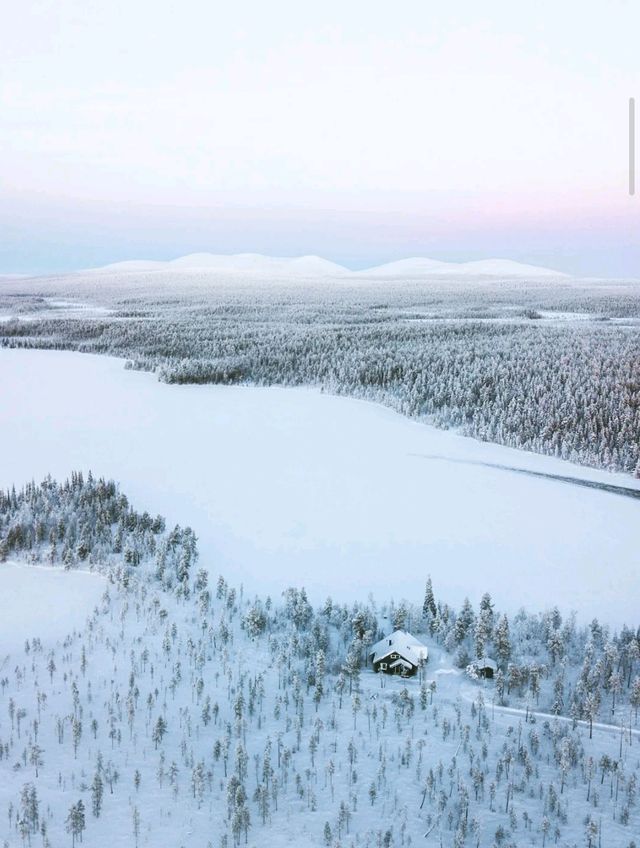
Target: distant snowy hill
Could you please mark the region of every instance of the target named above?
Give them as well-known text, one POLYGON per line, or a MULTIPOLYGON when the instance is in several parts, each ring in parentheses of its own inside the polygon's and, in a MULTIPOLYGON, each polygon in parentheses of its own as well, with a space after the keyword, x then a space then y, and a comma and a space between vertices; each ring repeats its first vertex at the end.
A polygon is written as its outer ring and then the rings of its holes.
POLYGON ((353 272, 355 276, 362 277, 414 277, 418 276, 438 274, 447 269, 452 267, 452 263, 424 258, 419 257, 415 258, 408 258, 353 272))
POLYGON ((228 255, 204 253, 194 253, 171 261, 135 260, 114 263, 91 270, 96 273, 105 272, 114 273, 169 271, 204 271, 216 274, 242 274, 254 276, 275 276, 289 278, 308 277, 370 278, 391 279, 398 278, 413 279, 425 277, 466 277, 479 276, 519 278, 566 277, 564 273, 543 267, 525 264, 506 259, 494 259, 457 263, 447 262, 420 257, 403 259, 358 271, 351 271, 345 267, 315 255, 296 257, 274 257, 257 254, 242 254, 228 255))
POLYGON ((451 262, 450 269, 446 272, 453 274, 503 276, 544 277, 568 277, 569 275, 550 268, 515 262, 507 259, 489 259, 456 264, 451 262))
POLYGON ((426 276, 498 276, 519 277, 564 277, 569 276, 561 272, 543 267, 520 263, 506 259, 497 259, 481 260, 462 263, 446 262, 419 257, 404 259, 356 272, 356 276, 360 277, 393 278, 418 278, 426 276))
POLYGON ((132 272, 162 270, 170 263, 151 260, 131 260, 112 263, 102 267, 86 269, 78 273, 97 272, 132 272))
POLYGON ((313 255, 289 258, 285 257, 274 257, 257 254, 245 254, 225 255, 205 253, 195 253, 166 262, 139 260, 114 263, 94 270, 110 272, 169 271, 173 270, 190 271, 205 271, 217 273, 241 273, 253 275, 271 275, 302 277, 332 277, 350 275, 349 270, 338 264, 313 255))

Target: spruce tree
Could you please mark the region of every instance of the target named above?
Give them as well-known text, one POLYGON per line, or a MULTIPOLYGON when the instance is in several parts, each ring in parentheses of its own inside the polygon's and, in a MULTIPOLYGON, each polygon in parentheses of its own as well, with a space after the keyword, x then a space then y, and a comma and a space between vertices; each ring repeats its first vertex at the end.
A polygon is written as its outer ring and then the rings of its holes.
POLYGON ((437 616, 437 608, 433 591, 431 575, 427 578, 423 609, 423 616, 430 622, 437 616))

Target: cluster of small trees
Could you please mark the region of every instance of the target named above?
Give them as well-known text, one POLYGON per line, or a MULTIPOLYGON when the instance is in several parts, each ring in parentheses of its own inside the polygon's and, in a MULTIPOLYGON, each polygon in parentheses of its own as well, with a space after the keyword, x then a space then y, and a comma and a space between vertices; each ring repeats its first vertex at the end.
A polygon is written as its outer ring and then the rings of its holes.
POLYGON ((74 472, 69 479, 60 484, 48 477, 40 484, 30 483, 19 491, 0 492, 0 563, 10 556, 28 555, 32 561, 44 560, 52 564, 61 563, 67 568, 80 566, 102 567, 114 562, 125 576, 135 571, 142 562, 154 558, 154 576, 164 587, 188 594, 192 572, 198 556, 195 535, 191 529, 177 526, 167 533, 163 517, 136 512, 114 482, 94 478, 91 473, 74 472))
POLYGON ((573 616, 564 621, 557 607, 538 615, 521 610, 511 623, 505 614, 497 615, 489 593, 482 596, 477 614, 467 598, 457 612, 444 603, 436 603, 432 583, 428 577, 422 609, 422 614, 429 632, 454 658, 460 669, 489 654, 498 664, 495 687, 499 702, 505 705, 508 695, 527 696, 536 705, 556 715, 565 715, 592 723, 598 717, 614 723, 622 705, 633 710, 636 721, 640 705, 640 627, 634 630, 626 626, 612 635, 607 628, 594 619, 589 626, 577 627, 573 616))
POLYGON ((140 514, 135 511, 113 481, 96 480, 90 472, 85 478, 82 472, 75 472, 60 485, 49 477, 39 484, 31 483, 18 492, 13 488, 7 493, 0 491, 0 562, 12 554, 30 552, 39 556, 43 554, 52 562, 61 561, 68 568, 83 562, 93 564, 101 562, 110 554, 122 554, 126 564, 135 566, 155 549, 157 539, 165 530, 164 520, 160 516, 152 517, 146 512, 140 514))

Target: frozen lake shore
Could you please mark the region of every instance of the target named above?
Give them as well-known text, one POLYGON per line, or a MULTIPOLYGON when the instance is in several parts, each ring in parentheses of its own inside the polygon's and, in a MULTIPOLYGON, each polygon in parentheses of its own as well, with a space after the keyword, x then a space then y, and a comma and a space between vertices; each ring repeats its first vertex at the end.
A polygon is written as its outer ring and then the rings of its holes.
POLYGON ((255 592, 280 593, 287 585, 304 585, 315 601, 329 594, 341 599, 421 597, 429 572, 442 598, 458 604, 466 594, 474 601, 489 590, 499 607, 511 612, 523 605, 534 611, 557 603, 564 611, 575 609, 582 621, 595 616, 616 626, 635 622, 640 591, 640 550, 637 543, 638 500, 540 477, 509 473, 486 463, 634 487, 630 479, 470 439, 411 421, 375 404, 322 394, 312 389, 163 385, 152 374, 126 371, 120 359, 61 352, 0 349, 0 486, 9 487, 50 474, 60 479, 79 469, 118 480, 137 508, 164 514, 169 522, 192 526, 199 538, 202 564, 255 592))

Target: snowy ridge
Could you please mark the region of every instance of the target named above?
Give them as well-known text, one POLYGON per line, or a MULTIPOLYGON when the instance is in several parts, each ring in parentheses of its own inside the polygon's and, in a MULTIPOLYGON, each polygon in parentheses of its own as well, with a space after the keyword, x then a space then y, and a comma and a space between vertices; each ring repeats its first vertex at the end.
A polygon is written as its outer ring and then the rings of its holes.
POLYGON ((262 276, 267 275, 273 276, 312 277, 339 276, 350 275, 348 269, 317 256, 283 257, 275 257, 249 253, 230 255, 220 255, 208 253, 194 253, 166 262, 147 260, 134 260, 116 263, 90 270, 97 272, 183 271, 204 271, 229 274, 239 273, 262 276))
POLYGON ((392 278, 397 277, 410 278, 428 276, 495 276, 518 277, 565 277, 570 276, 561 272, 543 267, 525 264, 506 259, 490 259, 459 263, 439 261, 419 257, 404 259, 356 272, 354 276, 384 278, 392 278))
POLYGON ((207 271, 212 273, 245 274, 261 276, 306 277, 373 278, 413 278, 451 276, 471 277, 475 276, 506 277, 567 277, 568 275, 552 269, 521 263, 506 259, 489 259, 461 263, 447 262, 420 257, 403 259, 358 271, 352 271, 341 265, 314 255, 295 257, 275 257, 252 253, 231 255, 204 253, 194 253, 166 262, 151 260, 133 260, 115 263, 94 269, 87 269, 93 273, 115 273, 171 271, 207 271))

